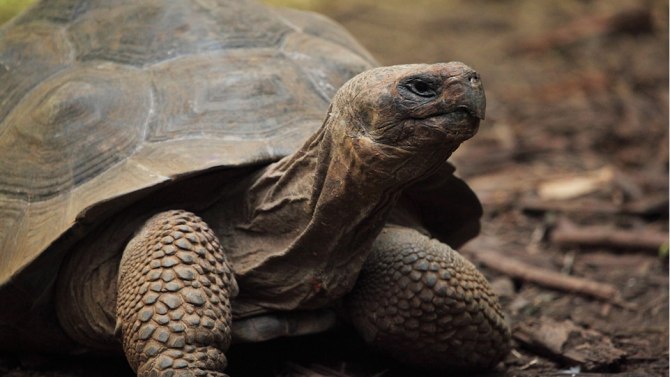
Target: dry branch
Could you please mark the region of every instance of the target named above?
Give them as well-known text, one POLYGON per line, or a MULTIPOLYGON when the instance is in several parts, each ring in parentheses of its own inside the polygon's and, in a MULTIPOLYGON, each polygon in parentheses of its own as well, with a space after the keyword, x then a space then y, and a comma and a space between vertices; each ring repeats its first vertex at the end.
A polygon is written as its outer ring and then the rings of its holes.
POLYGON ((523 199, 520 205, 522 209, 532 212, 556 212, 582 214, 599 214, 603 215, 620 214, 625 214, 643 216, 668 213, 668 198, 667 193, 647 197, 622 205, 617 205, 613 203, 599 200, 589 199, 584 199, 567 201, 555 200, 547 201, 538 199, 530 198, 523 199))
POLYGON ((619 290, 612 285, 598 282, 583 278, 571 276, 567 276, 555 271, 530 265, 500 254, 495 252, 485 251, 480 251, 471 253, 477 261, 492 269, 502 273, 512 278, 519 279, 545 287, 564 291, 573 292, 589 296, 610 302, 619 306, 631 308, 631 304, 625 303, 622 299, 619 290))
POLYGON ((664 243, 668 242, 669 236, 667 232, 662 232, 647 230, 626 230, 603 226, 577 226, 566 219, 562 219, 557 222, 556 228, 551 232, 550 236, 551 242, 561 245, 594 246, 602 246, 618 248, 643 249, 658 250, 664 243))

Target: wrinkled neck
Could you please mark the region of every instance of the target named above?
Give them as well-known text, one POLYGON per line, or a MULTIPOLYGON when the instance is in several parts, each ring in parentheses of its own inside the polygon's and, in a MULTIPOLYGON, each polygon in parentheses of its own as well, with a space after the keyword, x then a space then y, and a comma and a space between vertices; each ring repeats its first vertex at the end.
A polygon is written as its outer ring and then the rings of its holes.
MULTIPOLYGON (((344 134, 348 128, 338 122, 345 121, 334 117, 326 120, 325 124, 295 153, 268 167, 249 188, 246 198, 247 216, 244 223, 238 226, 236 268, 242 290, 236 302, 240 311, 309 309, 326 305, 350 291, 358 273, 369 252, 372 243, 380 231, 404 187, 410 183, 402 180, 397 169, 382 169, 370 165, 375 162, 374 154, 368 160, 361 158, 358 149, 367 147, 364 140, 344 134), (260 302, 264 309, 245 309, 244 305, 255 305, 260 302)), ((389 158, 379 155, 375 159, 389 158)))

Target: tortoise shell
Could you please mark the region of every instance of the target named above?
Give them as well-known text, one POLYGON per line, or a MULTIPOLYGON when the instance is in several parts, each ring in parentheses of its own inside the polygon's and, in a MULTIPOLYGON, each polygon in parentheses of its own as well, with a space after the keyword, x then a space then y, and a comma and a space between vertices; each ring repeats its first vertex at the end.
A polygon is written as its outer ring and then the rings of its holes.
MULTIPOLYGON (((342 27, 320 15, 288 9, 275 9, 243 0, 83 0, 42 0, 0 29, 0 239, 0 334, 0 348, 16 348, 16 342, 41 345, 52 351, 64 338, 53 312, 53 289, 61 263, 70 248, 103 222, 116 219, 112 216, 166 187, 186 187, 194 178, 236 170, 243 174, 253 167, 266 165, 294 152, 322 123, 332 95, 351 77, 378 64, 342 27)), ((424 225, 433 235, 457 245, 477 234, 481 208, 471 189, 452 175, 454 169, 446 163, 442 175, 407 190, 407 196, 419 207, 424 225)))
POLYGON ((375 65, 374 59, 342 28, 323 16, 286 9, 271 9, 259 4, 237 0, 203 1, 166 0, 116 1, 44 0, 0 30, 0 157, 0 285, 7 282, 59 239, 71 237, 77 222, 97 222, 114 212, 126 195, 210 169, 270 163, 294 151, 321 124, 332 94, 351 77, 375 65))

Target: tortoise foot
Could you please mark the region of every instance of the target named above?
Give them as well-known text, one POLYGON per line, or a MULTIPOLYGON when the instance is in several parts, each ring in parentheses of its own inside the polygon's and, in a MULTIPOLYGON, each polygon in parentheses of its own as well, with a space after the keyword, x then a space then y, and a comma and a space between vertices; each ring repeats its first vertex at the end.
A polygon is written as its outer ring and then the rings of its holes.
POLYGON ((372 253, 366 262, 354 289, 346 302, 354 324, 365 339, 392 354, 397 360, 416 367, 435 370, 482 370, 494 367, 509 351, 510 334, 497 299, 486 280, 473 265, 448 246, 411 229, 395 227, 387 227, 375 242, 372 253))
POLYGON ((182 211, 171 211, 154 216, 129 243, 124 252, 119 271, 119 290, 117 302, 117 334, 121 337, 125 353, 129 363, 139 376, 163 377, 196 376, 225 376, 222 372, 228 364, 224 354, 231 341, 231 316, 230 299, 237 294, 237 284, 220 245, 212 232, 202 220, 190 213, 182 211))
POLYGON ((212 347, 203 347, 201 348, 195 348, 192 352, 188 353, 184 350, 167 350, 161 353, 157 356, 149 359, 137 369, 137 377, 228 377, 226 373, 221 372, 227 364, 226 358, 223 352, 216 348, 212 347))

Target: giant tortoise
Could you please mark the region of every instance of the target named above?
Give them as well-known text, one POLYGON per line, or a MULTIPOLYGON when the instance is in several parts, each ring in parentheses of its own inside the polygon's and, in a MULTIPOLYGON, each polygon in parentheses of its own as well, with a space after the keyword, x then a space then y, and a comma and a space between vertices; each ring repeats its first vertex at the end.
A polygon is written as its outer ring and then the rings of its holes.
POLYGON ((432 370, 485 369, 496 365, 508 351, 509 334, 496 298, 482 274, 453 250, 478 233, 482 207, 473 193, 446 160, 461 143, 474 135, 485 112, 485 97, 478 73, 459 62, 375 68, 375 60, 341 27, 322 16, 293 10, 273 9, 244 0, 43 0, 0 30, 0 335, 0 349, 37 353, 123 353, 138 376, 222 376, 228 361, 224 354, 231 343, 321 331, 339 321, 354 326, 366 340, 407 364, 432 370))

